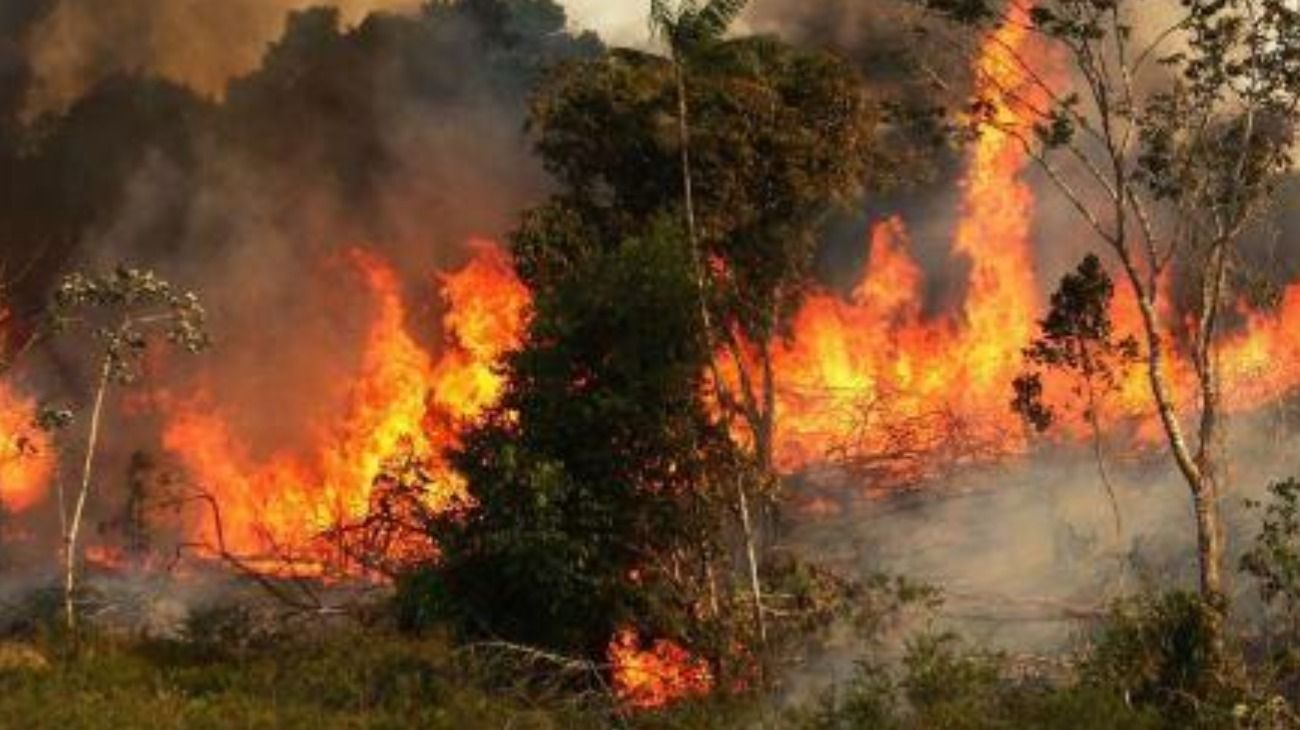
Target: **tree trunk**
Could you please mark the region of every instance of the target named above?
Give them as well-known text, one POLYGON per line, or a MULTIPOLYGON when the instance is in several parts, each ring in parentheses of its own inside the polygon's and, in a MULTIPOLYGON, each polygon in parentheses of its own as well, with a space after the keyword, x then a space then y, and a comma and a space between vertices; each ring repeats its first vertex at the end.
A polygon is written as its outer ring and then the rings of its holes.
POLYGON ((1201 593, 1211 607, 1213 650, 1218 658, 1223 656, 1223 631, 1228 605, 1223 569, 1226 550, 1226 536, 1221 516, 1220 501, 1226 485, 1223 458, 1221 407, 1222 392, 1215 344, 1227 272, 1228 249, 1226 240, 1220 240, 1213 246, 1207 273, 1202 285, 1201 296, 1202 311, 1197 333, 1196 354, 1196 367, 1200 389, 1201 413, 1196 462, 1201 478, 1200 490, 1193 492, 1198 530, 1198 553, 1201 593))
MULTIPOLYGON (((1106 463, 1105 447, 1098 410, 1100 406, 1093 381, 1092 367, 1088 364, 1084 375, 1087 400, 1088 420, 1092 436, 1093 453, 1099 476, 1109 501, 1113 515, 1116 539, 1123 540, 1123 527, 1122 516, 1116 491, 1106 463)), ((1085 348, 1084 355, 1084 363, 1091 362, 1085 348)))
POLYGON ((1217 664, 1222 656, 1224 644, 1223 634, 1227 605, 1222 570, 1225 554, 1225 543, 1219 501, 1220 488, 1216 473, 1219 467, 1215 444, 1217 440, 1219 399, 1218 385, 1214 367, 1200 367, 1206 362, 1213 340, 1213 323, 1199 333, 1197 374, 1201 392, 1202 407, 1198 449, 1194 455, 1187 443, 1172 396, 1164 366, 1164 346, 1152 293, 1144 291, 1140 284, 1134 281, 1148 342, 1148 373, 1157 409, 1176 463, 1190 490, 1196 519, 1198 575, 1200 595, 1210 609, 1210 634, 1211 650, 1216 655, 1211 661, 1217 664))
POLYGON ((74 512, 69 522, 65 536, 65 572, 64 603, 66 623, 70 633, 74 633, 77 627, 75 601, 78 550, 77 544, 93 473, 93 464, 96 451, 103 409, 112 369, 112 362, 107 357, 103 364, 98 384, 92 413, 80 488, 74 512))
POLYGON ((738 499, 745 542, 754 617, 756 628, 759 633, 760 641, 765 644, 767 640, 766 622, 763 609, 761 581, 758 569, 755 535, 743 478, 739 478, 737 482, 738 499))
MULTIPOLYGON (((678 106, 678 128, 686 227, 692 253, 703 336, 715 385, 721 399, 725 386, 716 363, 716 349, 708 298, 708 273, 698 237, 690 149, 689 106, 684 71, 681 61, 674 50, 673 66, 678 106)), ((757 551, 751 515, 743 478, 737 479, 737 497, 743 532, 755 621, 761 639, 765 644, 767 635, 762 600, 762 590, 757 558, 757 551)))
POLYGON ((1225 595, 1222 568, 1224 560, 1225 545, 1220 508, 1218 487, 1211 481, 1207 481, 1193 496, 1198 532, 1199 585, 1202 595, 1217 611, 1222 609, 1225 595))

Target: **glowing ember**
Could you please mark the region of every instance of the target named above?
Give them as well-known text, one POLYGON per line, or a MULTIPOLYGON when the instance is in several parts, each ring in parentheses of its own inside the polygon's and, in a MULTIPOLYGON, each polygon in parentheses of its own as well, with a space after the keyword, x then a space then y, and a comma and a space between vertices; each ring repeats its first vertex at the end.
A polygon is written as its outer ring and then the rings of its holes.
MULTIPOLYGON (((163 445, 178 457, 199 485, 210 492, 221 509, 226 549, 234 553, 261 554, 312 545, 334 526, 363 519, 372 505, 372 493, 389 459, 417 459, 434 478, 434 487, 423 496, 428 509, 442 509, 462 488, 442 463, 442 453, 452 442, 454 424, 477 415, 498 396, 499 378, 492 366, 515 343, 527 315, 528 298, 502 251, 489 243, 475 244, 477 258, 461 272, 441 277, 442 293, 449 306, 442 358, 433 357, 406 331, 407 319, 396 274, 378 257, 357 249, 350 257, 376 302, 376 313, 365 341, 360 368, 349 386, 346 410, 332 422, 318 427, 312 454, 281 451, 257 463, 207 395, 171 407, 163 445)), ((202 523, 206 540, 216 539, 206 518, 202 523)))
POLYGON ((636 630, 624 629, 615 636, 608 648, 609 659, 613 669, 614 690, 619 700, 627 706, 640 709, 660 708, 680 700, 708 694, 714 686, 714 675, 707 663, 671 641, 659 640, 644 648, 636 630))

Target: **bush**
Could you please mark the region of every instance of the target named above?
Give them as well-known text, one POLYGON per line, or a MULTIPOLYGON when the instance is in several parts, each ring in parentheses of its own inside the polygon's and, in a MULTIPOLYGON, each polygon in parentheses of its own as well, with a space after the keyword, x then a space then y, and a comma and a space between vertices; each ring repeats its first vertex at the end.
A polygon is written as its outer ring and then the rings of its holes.
POLYGON ((1118 603, 1097 633, 1080 670, 1084 683, 1118 693, 1133 706, 1157 711, 1170 727, 1234 727, 1251 702, 1242 666, 1216 657, 1212 642, 1213 609, 1195 593, 1172 592, 1160 595, 1140 597, 1118 603))
POLYGON ((826 693, 815 707, 790 714, 790 725, 808 730, 1017 730, 1024 727, 1048 730, 1143 730, 1163 727, 1154 712, 1129 707, 1118 693, 1082 683, 1051 684, 1045 681, 1013 677, 1004 655, 966 648, 953 634, 924 635, 912 641, 898 670, 863 662, 849 684, 826 693))

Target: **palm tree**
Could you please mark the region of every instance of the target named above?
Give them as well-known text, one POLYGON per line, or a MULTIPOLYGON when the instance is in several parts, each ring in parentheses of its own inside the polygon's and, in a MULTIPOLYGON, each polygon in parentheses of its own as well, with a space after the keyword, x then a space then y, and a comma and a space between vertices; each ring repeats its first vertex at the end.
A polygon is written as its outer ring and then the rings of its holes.
MULTIPOLYGON (((697 0, 680 0, 676 5, 666 0, 651 0, 651 12, 650 19, 652 36, 661 39, 665 42, 673 66, 678 107, 678 128, 686 224, 689 241, 699 255, 691 165, 690 144, 689 106, 686 87, 686 67, 705 49, 719 43, 735 20, 748 4, 748 0, 710 0, 702 4, 697 0)), ((701 265, 699 277, 705 276, 701 265)))
MULTIPOLYGON (((678 134, 685 225, 692 256, 703 337, 708 353, 717 353, 713 320, 709 306, 710 283, 698 231, 691 160, 691 134, 689 100, 687 90, 687 74, 690 64, 701 56, 701 52, 720 43, 733 23, 748 4, 748 0, 681 0, 674 4, 666 0, 651 0, 651 34, 665 43, 673 69, 676 90, 678 134)), ((755 622, 761 641, 765 642, 767 636, 753 524, 744 477, 738 475, 736 483, 737 500, 745 543, 755 622)), ((727 403, 726 387, 715 361, 711 359, 712 378, 721 400, 727 403)))

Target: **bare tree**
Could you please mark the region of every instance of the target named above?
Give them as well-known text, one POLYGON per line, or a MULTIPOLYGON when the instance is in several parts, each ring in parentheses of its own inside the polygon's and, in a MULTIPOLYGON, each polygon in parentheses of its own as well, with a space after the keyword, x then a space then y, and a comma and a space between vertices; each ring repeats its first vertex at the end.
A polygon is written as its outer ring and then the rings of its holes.
POLYGON ((64 600, 66 622, 70 631, 76 628, 75 598, 77 587, 78 543, 84 512, 94 479, 94 463, 99 442, 107 394, 112 386, 132 383, 140 377, 144 357, 152 337, 160 335, 174 345, 191 352, 197 352, 207 347, 208 341, 204 328, 205 313, 196 295, 189 292, 179 292, 152 272, 122 267, 107 275, 91 277, 80 273, 67 275, 56 290, 50 310, 51 330, 57 334, 80 328, 100 347, 79 488, 72 506, 61 498, 59 508, 64 531, 63 540, 65 553, 64 600))
POLYGON ((1018 139, 1054 185, 1116 259, 1140 312, 1143 359, 1157 415, 1173 460, 1188 486, 1195 509, 1200 590, 1220 626, 1227 607, 1222 566, 1226 548, 1219 503, 1226 488, 1222 384, 1217 353, 1244 238, 1272 201, 1278 186, 1292 168, 1300 90, 1300 8, 1277 0, 1061 0, 990 2, 982 0, 921 0, 961 28, 983 30, 1014 23, 1041 37, 1064 56, 1073 77, 1067 87, 1049 81, 1051 60, 1029 58, 1022 50, 1005 46, 999 64, 1007 74, 982 80, 997 99, 979 99, 973 108, 975 123, 1018 139), (1161 317, 1163 283, 1173 274, 1193 293, 1185 342, 1178 340, 1161 317), (1170 375, 1169 357, 1181 346, 1193 365, 1195 394, 1180 393, 1170 375), (1136 27, 1138 18, 1163 18, 1161 27, 1136 27))

